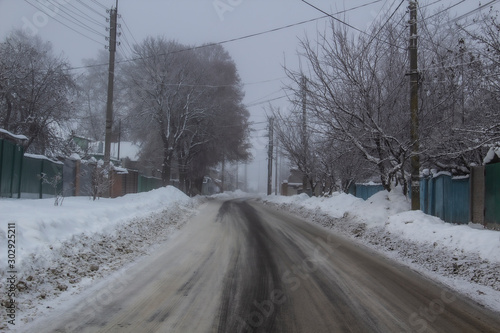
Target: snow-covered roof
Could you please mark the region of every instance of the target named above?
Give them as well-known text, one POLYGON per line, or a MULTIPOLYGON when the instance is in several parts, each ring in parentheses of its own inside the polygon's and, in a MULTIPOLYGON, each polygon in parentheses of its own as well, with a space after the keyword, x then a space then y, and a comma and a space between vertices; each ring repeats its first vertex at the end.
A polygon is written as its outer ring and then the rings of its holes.
POLYGON ((20 140, 28 140, 28 138, 26 136, 22 135, 17 135, 10 132, 4 129, 0 128, 0 133, 3 134, 4 134, 12 138, 20 140))

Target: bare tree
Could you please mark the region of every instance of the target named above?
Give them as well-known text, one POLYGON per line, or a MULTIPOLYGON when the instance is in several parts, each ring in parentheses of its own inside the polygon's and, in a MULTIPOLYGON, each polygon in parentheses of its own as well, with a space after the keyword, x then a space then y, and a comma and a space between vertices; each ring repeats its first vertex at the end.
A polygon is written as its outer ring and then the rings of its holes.
POLYGON ((61 148, 63 131, 70 117, 75 89, 75 84, 68 70, 68 63, 52 54, 52 48, 50 44, 42 41, 38 36, 30 37, 20 30, 15 30, 0 45, 0 122, 4 128, 10 131, 26 135, 29 139, 26 146, 28 152, 49 155, 56 155, 61 148))
POLYGON ((176 165, 181 188, 187 192, 196 180, 201 190, 201 182, 208 166, 212 166, 224 159, 231 160, 243 159, 248 157, 246 142, 248 113, 241 102, 243 97, 239 78, 233 61, 221 46, 206 46, 194 49, 163 38, 148 38, 142 44, 134 46, 139 59, 125 68, 128 85, 129 110, 130 119, 135 121, 134 134, 136 139, 148 146, 143 157, 153 165, 159 165, 164 184, 169 184, 172 170, 176 165), (158 160, 158 151, 161 155, 161 161, 158 160))
MULTIPOLYGON (((494 65, 482 51, 481 47, 494 25, 493 18, 481 20, 480 26, 483 31, 476 39, 474 34, 455 24, 445 12, 438 15, 429 15, 430 19, 424 20, 421 45, 423 50, 421 60, 421 116, 423 127, 423 163, 425 167, 449 171, 455 174, 469 174, 471 165, 481 164, 486 154, 488 144, 499 140, 498 121, 498 109, 492 89, 494 85, 490 80, 490 70, 494 65)), ((494 38, 490 45, 495 45, 494 38)))
MULTIPOLYGON (((405 75, 407 64, 405 40, 400 37, 403 28, 391 22, 382 25, 375 25, 373 34, 384 37, 374 38, 362 35, 353 38, 345 27, 333 22, 329 33, 319 34, 315 43, 306 37, 301 43, 302 55, 306 62, 309 72, 307 76, 307 108, 317 125, 317 129, 323 137, 330 137, 331 141, 348 143, 357 149, 368 162, 376 166, 381 181, 385 188, 390 190, 392 181, 398 179, 406 185, 405 171, 410 157, 410 141, 408 133, 409 116, 404 112, 408 103, 400 96, 407 96, 408 87, 405 75)), ((300 87, 303 73, 288 70, 288 75, 296 85, 289 88, 297 94, 301 93, 294 87, 300 87)))

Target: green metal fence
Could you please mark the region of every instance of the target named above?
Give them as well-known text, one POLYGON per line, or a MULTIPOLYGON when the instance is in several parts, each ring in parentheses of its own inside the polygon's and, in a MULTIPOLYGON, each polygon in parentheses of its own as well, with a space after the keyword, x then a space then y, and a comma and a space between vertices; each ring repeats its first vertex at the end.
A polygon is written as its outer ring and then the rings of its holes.
POLYGON ((44 156, 34 155, 25 155, 23 161, 22 169, 21 192, 21 198, 41 198, 54 197, 57 193, 62 193, 63 185, 63 169, 64 163, 50 160, 44 156))
POLYGON ((154 189, 157 189, 163 186, 162 180, 160 178, 150 177, 139 175, 138 180, 138 192, 146 192, 150 191, 154 189))
POLYGON ((485 224, 494 224, 498 226, 500 223, 500 163, 486 165, 485 170, 485 224))
POLYGON ((0 139, 0 197, 19 198, 20 196, 21 170, 23 162, 23 156, 24 152, 22 146, 17 145, 7 140, 0 139))
POLYGON ((457 179, 445 174, 442 174, 434 177, 424 178, 420 180, 420 201, 421 209, 424 213, 438 217, 447 222, 462 224, 468 223, 471 219, 470 204, 470 178, 457 179))

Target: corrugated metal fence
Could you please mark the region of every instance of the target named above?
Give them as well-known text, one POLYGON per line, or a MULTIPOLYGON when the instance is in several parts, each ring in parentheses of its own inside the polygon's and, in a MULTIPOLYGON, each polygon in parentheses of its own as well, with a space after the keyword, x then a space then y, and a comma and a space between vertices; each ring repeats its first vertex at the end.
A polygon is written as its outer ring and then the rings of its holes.
MULTIPOLYGON (((445 173, 440 173, 420 180, 420 197, 421 209, 424 213, 438 217, 447 222, 461 224, 466 224, 470 222, 484 225, 491 229, 500 230, 500 163, 483 166, 473 167, 470 177, 463 177, 457 178, 445 173)), ((349 193, 365 200, 379 191, 384 190, 381 185, 357 184, 349 188, 349 193)))
MULTIPOLYGON (((96 166, 95 163, 84 163, 78 160, 66 159, 62 161, 53 161, 44 156, 24 154, 23 147, 8 140, 0 139, 0 197, 15 198, 42 198, 53 197, 60 194, 64 196, 91 196, 92 175, 96 166), (60 181, 54 181, 56 177, 60 177, 60 181), (53 184, 49 184, 52 180, 53 184)), ((129 193, 146 192, 161 187, 162 179, 140 175, 136 170, 128 170, 124 172, 112 172, 112 187, 110 191, 110 197, 118 197, 129 193)))
POLYGON ((470 178, 454 179, 450 175, 442 174, 435 177, 424 178, 420 180, 420 195, 421 209, 424 213, 438 217, 447 222, 460 223, 467 223, 471 221, 470 216, 470 178))
POLYGON ((377 184, 353 184, 349 187, 348 192, 353 195, 364 200, 366 200, 373 195, 379 192, 384 190, 384 186, 377 184))

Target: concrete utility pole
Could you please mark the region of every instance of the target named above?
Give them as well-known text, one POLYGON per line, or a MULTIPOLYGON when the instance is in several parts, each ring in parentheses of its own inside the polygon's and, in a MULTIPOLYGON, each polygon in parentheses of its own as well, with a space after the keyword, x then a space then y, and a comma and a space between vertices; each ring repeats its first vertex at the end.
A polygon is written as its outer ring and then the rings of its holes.
POLYGON ((410 27, 409 58, 410 56, 410 90, 411 128, 410 132, 412 145, 411 168, 411 206, 412 210, 420 210, 420 155, 419 129, 418 108, 418 100, 419 80, 418 63, 417 59, 418 51, 417 16, 417 0, 409 0, 410 19, 409 23, 410 27))
POLYGON ((303 149, 304 157, 303 155, 304 169, 303 179, 302 183, 303 193, 307 193, 308 179, 306 172, 307 166, 308 161, 307 160, 308 151, 307 132, 307 79, 303 74, 302 79, 302 88, 301 86, 302 92, 302 141, 303 149))
POLYGON ((113 97, 114 79, 115 61, 115 57, 117 41, 117 16, 118 0, 116 2, 116 8, 110 10, 110 20, 109 55, 108 83, 107 103, 106 116, 105 146, 104 149, 104 159, 105 167, 108 167, 110 163, 110 157, 111 145, 112 133, 113 111, 113 97))
POLYGON ((268 169, 267 190, 267 195, 271 195, 272 193, 272 174, 273 152, 273 138, 274 134, 273 133, 274 119, 273 117, 269 117, 269 136, 268 157, 268 169))
POLYGON ((279 142, 277 139, 276 144, 276 152, 275 169, 275 195, 278 195, 278 167, 279 149, 279 142))

